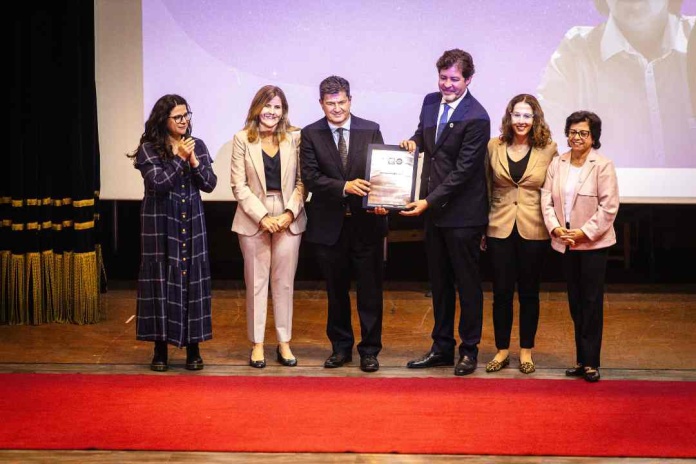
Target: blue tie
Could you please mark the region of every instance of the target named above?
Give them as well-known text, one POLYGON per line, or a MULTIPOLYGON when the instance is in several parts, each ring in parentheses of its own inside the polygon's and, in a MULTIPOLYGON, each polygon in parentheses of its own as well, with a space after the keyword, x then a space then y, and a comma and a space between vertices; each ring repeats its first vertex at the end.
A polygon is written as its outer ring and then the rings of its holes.
POLYGON ((444 106, 443 112, 441 116, 437 127, 436 138, 436 143, 439 139, 439 138, 443 131, 447 123, 448 119, 448 113, 450 109, 449 105, 445 103, 444 106))

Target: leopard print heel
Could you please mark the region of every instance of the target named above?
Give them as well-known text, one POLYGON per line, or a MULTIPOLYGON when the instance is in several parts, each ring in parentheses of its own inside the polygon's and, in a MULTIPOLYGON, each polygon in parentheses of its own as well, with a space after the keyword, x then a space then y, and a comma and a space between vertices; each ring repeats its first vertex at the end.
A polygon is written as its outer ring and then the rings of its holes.
POLYGON ((535 372, 535 366, 533 362, 522 362, 524 363, 520 363, 519 370, 521 372, 524 374, 530 374, 534 372, 535 372))
POLYGON ((486 372, 490 373, 499 371, 508 366, 510 361, 508 356, 501 362, 495 360, 495 359, 486 364, 486 372))

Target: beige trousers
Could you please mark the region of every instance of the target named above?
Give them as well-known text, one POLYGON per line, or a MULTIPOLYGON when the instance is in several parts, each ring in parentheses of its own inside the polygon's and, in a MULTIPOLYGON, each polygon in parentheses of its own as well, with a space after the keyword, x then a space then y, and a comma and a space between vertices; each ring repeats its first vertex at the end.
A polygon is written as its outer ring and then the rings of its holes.
MULTIPOLYGON (((246 289, 247 328, 249 340, 253 343, 264 343, 267 314, 269 281, 271 289, 277 342, 290 342, 292 334, 292 323, 294 280, 298 262, 301 234, 294 235, 288 229, 272 234, 262 231, 252 236, 238 235, 239 241, 244 261, 244 273, 246 289)), ((279 215, 285 210, 281 192, 268 191, 266 198, 266 206, 271 216, 279 215)))

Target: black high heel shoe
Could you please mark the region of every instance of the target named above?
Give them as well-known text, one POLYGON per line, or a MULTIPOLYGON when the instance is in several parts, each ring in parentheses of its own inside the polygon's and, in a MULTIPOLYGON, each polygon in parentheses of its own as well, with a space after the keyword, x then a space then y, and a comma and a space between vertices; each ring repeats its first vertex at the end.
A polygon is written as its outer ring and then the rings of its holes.
POLYGON ((249 364, 251 367, 258 368, 265 368, 266 364, 265 357, 263 359, 255 361, 251 359, 251 355, 253 352, 253 348, 250 353, 249 364))
POLYGON ((201 370, 205 367, 199 351, 199 347, 198 343, 194 343, 186 346, 187 355, 185 368, 188 370, 201 370))
POLYGON ((297 359, 295 358, 285 358, 281 355, 280 350, 278 345, 276 350, 277 356, 277 361, 284 366, 293 367, 297 365, 297 359))
POLYGON ((153 358, 150 365, 151 370, 158 372, 164 372, 168 370, 168 347, 166 341, 154 341, 154 353, 153 358))

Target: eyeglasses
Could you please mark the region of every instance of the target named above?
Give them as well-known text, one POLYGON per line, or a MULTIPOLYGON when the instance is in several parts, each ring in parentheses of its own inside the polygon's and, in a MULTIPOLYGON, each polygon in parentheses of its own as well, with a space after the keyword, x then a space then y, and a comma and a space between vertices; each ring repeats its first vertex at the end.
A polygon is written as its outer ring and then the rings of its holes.
POLYGON ((513 119, 520 119, 525 121, 529 121, 533 119, 534 115, 529 113, 528 113, 511 112, 510 114, 513 119))
POLYGON ((168 117, 172 119, 177 123, 182 123, 185 119, 186 121, 190 121, 192 117, 193 112, 188 112, 181 115, 172 116, 168 117))
POLYGON ((569 130, 568 135, 568 139, 569 137, 571 139, 578 135, 581 139, 585 139, 590 135, 590 131, 584 130, 576 131, 578 130, 569 130))

